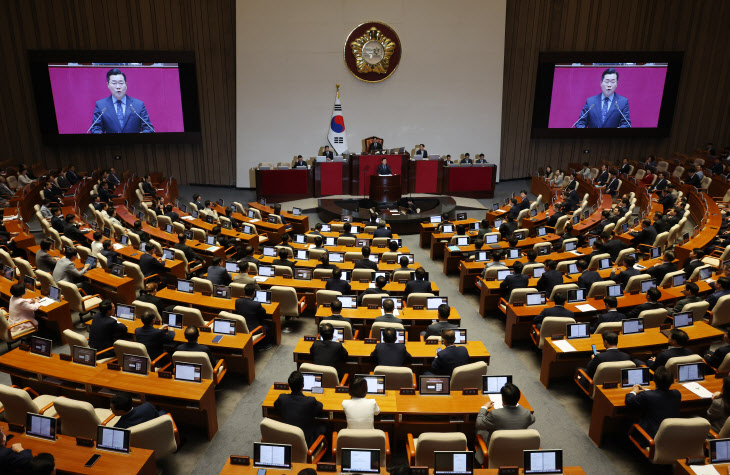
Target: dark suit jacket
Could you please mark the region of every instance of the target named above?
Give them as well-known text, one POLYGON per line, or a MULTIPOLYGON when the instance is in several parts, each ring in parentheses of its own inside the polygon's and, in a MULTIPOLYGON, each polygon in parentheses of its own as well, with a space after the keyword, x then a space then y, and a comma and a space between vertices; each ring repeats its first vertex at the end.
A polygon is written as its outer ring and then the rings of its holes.
POLYGON ((686 182, 686 183, 695 187, 699 187, 701 183, 701 178, 695 172, 686 182))
POLYGON ((631 310, 627 315, 628 318, 637 318, 642 311, 649 310, 664 308, 662 304, 658 302, 647 302, 640 305, 631 310))
POLYGON ((631 123, 628 99, 614 92, 610 107, 606 115, 605 121, 602 120, 602 102, 604 98, 603 93, 588 97, 578 117, 582 117, 575 125, 576 128, 627 128, 631 127, 631 123))
POLYGON ((272 261, 272 265, 285 266, 291 268, 293 273, 295 265, 294 261, 288 260, 289 259, 284 260, 277 258, 272 261))
POLYGON ((177 242, 173 247, 176 249, 181 250, 190 264, 193 261, 203 261, 194 251, 191 247, 183 243, 177 242))
POLYGON ((629 268, 623 271, 613 276, 609 279, 621 285, 623 290, 631 277, 641 274, 637 269, 629 268))
POLYGON ((348 352, 340 342, 334 341, 329 341, 317 340, 312 343, 310 350, 313 364, 333 367, 337 369, 340 379, 344 374, 344 368, 343 368, 348 356, 348 352))
POLYGON ((373 271, 378 271, 378 264, 368 259, 361 259, 354 262, 354 268, 357 269, 361 268, 375 270, 373 271))
POLYGON ((451 376, 455 368, 469 363, 469 355, 466 347, 462 346, 451 345, 438 352, 432 363, 431 372, 437 375, 446 375, 451 376))
POLYGON ((656 183, 655 184, 652 188, 654 190, 663 190, 667 187, 667 183, 668 184, 666 179, 662 178, 663 179, 657 179, 656 183))
POLYGON ((116 264, 122 264, 122 260, 121 260, 116 252, 112 250, 107 250, 103 249, 99 252, 107 259, 107 264, 110 266, 116 264))
POLYGON ((709 304, 709 310, 712 310, 717 303, 720 298, 730 293, 730 291, 722 289, 721 290, 713 292, 712 294, 705 299, 709 304))
POLYGON ((533 319, 533 323, 537 325, 539 329, 543 321, 546 317, 561 317, 574 318, 574 313, 567 309, 562 306, 557 306, 549 307, 542 310, 540 314, 533 319))
POLYGON ((505 299, 509 299, 511 293, 514 289, 527 288, 529 283, 529 276, 522 274, 511 274, 504 279, 500 285, 500 288, 502 295, 505 299))
POLYGON ((506 221, 500 226, 499 230, 501 237, 505 239, 511 236, 516 229, 518 229, 518 225, 516 221, 506 221))
POLYGON ((383 294, 383 296, 388 295, 389 297, 390 293, 384 289, 380 289, 376 287, 377 288, 369 288, 362 292, 359 296, 357 302, 358 306, 362 306, 363 297, 366 295, 379 294, 383 294))
POLYGON ((350 293, 351 289, 350 283, 344 280, 331 278, 332 279, 327 280, 325 288, 326 290, 339 291, 343 293, 350 293))
POLYGON ((179 345, 175 348, 175 352, 176 351, 201 352, 206 353, 209 359, 212 366, 215 367, 216 361, 212 355, 208 346, 196 343, 191 343, 187 342, 179 345))
POLYGON ((144 291, 141 291, 138 296, 137 300, 144 302, 150 303, 156 307, 161 317, 167 306, 165 302, 162 298, 149 294, 144 291))
POLYGON ((331 151, 327 152, 323 152, 322 156, 326 157, 326 159, 333 160, 334 156, 334 153, 331 151))
POLYGON ((443 330, 452 329, 458 328, 458 326, 447 321, 437 321, 437 322, 430 324, 427 328, 425 332, 425 338, 433 336, 441 336, 443 330))
POLYGON ((674 263, 666 262, 655 266, 647 270, 646 273, 650 275, 656 282, 657 285, 660 285, 662 280, 666 275, 668 273, 676 271, 678 269, 674 263))
POLYGON ((64 233, 65 221, 61 216, 54 216, 51 220, 51 225, 54 229, 60 233, 64 233))
POLYGON ((562 273, 556 270, 546 270, 541 276, 536 284, 536 288, 538 291, 545 292, 546 298, 549 299, 554 286, 559 285, 563 283, 563 277, 562 273))
POLYGON ((606 193, 610 194, 613 196, 615 195, 618 189, 619 182, 617 178, 614 178, 608 182, 608 184, 606 188, 606 193))
POLYGON ((52 256, 45 251, 40 248, 36 253, 36 264, 37 268, 41 270, 52 274, 55 267, 56 263, 52 256))
POLYGON ((408 295, 412 293, 431 293, 432 291, 431 282, 426 280, 410 280, 406 285, 404 291, 404 299, 407 299, 408 295))
POLYGON ((393 174, 393 173, 389 165, 381 165, 383 164, 379 165, 377 169, 376 174, 381 175, 388 175, 393 174))
POLYGON ((304 395, 301 393, 280 394, 274 404, 274 408, 278 411, 284 423, 299 427, 304 433, 308 447, 315 441, 315 418, 322 412, 323 404, 313 397, 304 395))
POLYGON ((306 161, 302 160, 294 163, 294 167, 307 166, 307 165, 306 161))
POLYGON ((121 417, 114 427, 124 429, 132 427, 154 419, 164 414, 164 411, 158 411, 149 401, 135 407, 129 412, 121 417))
MULTIPOLYGON (((690 278, 695 269, 703 265, 703 263, 698 259, 691 261, 687 260, 690 262, 685 262, 684 266, 683 267, 685 278, 688 279, 690 278)), ((659 284, 659 282, 656 283, 659 284)))
POLYGON ((592 359, 591 359, 586 368, 586 372, 590 378, 593 378, 598 367, 602 363, 607 362, 628 361, 632 358, 627 354, 617 349, 610 349, 599 353, 592 359))
POLYGON ((159 274, 157 275, 163 276, 166 272, 164 264, 151 255, 145 251, 140 258, 140 264, 139 262, 140 269, 145 277, 148 277, 154 274, 159 274))
POLYGON ((657 236, 657 232, 653 225, 647 227, 636 233, 631 233, 635 238, 635 245, 643 244, 648 246, 652 246, 657 236))
POLYGON ((97 134, 106 133, 151 133, 155 131, 147 124, 151 124, 150 120, 143 101, 126 96, 126 106, 124 112, 123 126, 122 127, 117 119, 117 115, 113 97, 111 95, 103 99, 96 101, 92 122, 99 119, 100 114, 101 117, 91 129, 91 133, 97 134), (103 108, 107 108, 106 112, 101 116, 103 108), (131 111, 133 107, 137 114, 131 111))
POLYGON ((149 234, 144 231, 140 230, 139 231, 132 229, 128 230, 135 234, 139 237, 141 243, 142 242, 147 242, 151 239, 150 238, 149 234))
POLYGON ((402 320, 392 314, 388 313, 383 314, 383 315, 376 317, 375 322, 397 323, 402 323, 402 320))
POLYGON ((591 271, 585 270, 578 279, 577 284, 579 288, 583 288, 589 291, 592 286, 595 282, 599 282, 603 280, 599 273, 595 271, 591 271))
POLYGON ((686 348, 670 348, 657 355, 653 363, 647 364, 652 370, 656 370, 659 366, 665 366, 667 362, 670 358, 678 357, 687 356, 694 354, 693 352, 686 348))
POLYGON ((719 367, 722 362, 727 354, 730 353, 730 343, 729 345, 725 345, 716 349, 714 352, 708 353, 705 356, 705 360, 707 364, 715 368, 719 367))
POLYGON ((351 319, 343 317, 341 314, 332 314, 332 315, 325 317, 322 318, 322 320, 329 320, 340 321, 344 322, 351 323, 351 319))
POLYGON ((604 244, 604 252, 610 254, 611 261, 615 262, 616 258, 617 258, 620 251, 626 248, 626 244, 617 239, 612 239, 604 244))
POLYGON ((100 352, 105 349, 112 347, 115 341, 125 336, 128 328, 123 324, 116 321, 114 318, 102 315, 99 311, 94 316, 89 331, 89 338, 88 342, 90 347, 95 349, 100 352))
POLYGON ((604 185, 607 183, 610 177, 609 173, 606 171, 602 171, 597 177, 595 181, 599 184, 604 185))
POLYGON ((629 173, 631 169, 631 165, 627 163, 627 164, 622 165, 622 166, 620 169, 620 173, 627 174, 629 173))
POLYGON ((673 196, 671 194, 667 194, 658 199, 658 203, 662 205, 663 207, 663 213, 667 212, 669 208, 673 206, 675 200, 673 196))
POLYGON ((399 343, 378 343, 370 355, 374 365, 395 366, 399 366, 410 365, 412 359, 411 355, 407 352, 405 344, 399 343))
POLYGON ((235 302, 235 313, 244 317, 246 321, 249 331, 251 331, 255 328, 262 325, 263 320, 266 316, 266 312, 261 303, 249 298, 238 298, 235 302))
MULTIPOLYGON (((8 469, 15 469, 17 470, 22 469, 28 465, 33 457, 31 449, 25 449, 18 453, 14 452, 10 447, 2 447, 0 450, 0 466, 5 467, 8 469)), ((9 441, 11 445, 15 441, 9 441)))
POLYGON ((67 237, 81 244, 87 243, 87 239, 83 233, 75 226, 71 223, 65 223, 63 234, 67 237))
POLYGON ((644 390, 635 395, 632 391, 626 394, 625 401, 628 407, 639 408, 641 415, 639 423, 642 428, 653 438, 656 434, 662 421, 667 418, 675 418, 680 417, 681 397, 681 393, 675 389, 668 390, 644 390))
POLYGON ((613 310, 615 311, 609 311, 599 316, 596 322, 592 325, 591 330, 593 333, 597 329, 600 324, 606 322, 619 322, 626 319, 626 315, 620 312, 613 310))
POLYGON ((209 266, 208 269, 208 278, 212 283, 214 285, 228 285, 231 283, 232 279, 231 275, 228 273, 224 267, 216 266, 209 266))
POLYGON ((390 228, 385 227, 383 228, 377 228, 373 233, 373 237, 383 237, 392 238, 393 233, 392 232, 390 228))
POLYGON ((70 170, 66 172, 66 180, 72 185, 73 185, 80 180, 80 177, 74 172, 70 170))
POLYGON ((174 340, 174 330, 162 330, 149 326, 150 327, 144 326, 139 328, 135 329, 135 340, 139 343, 144 344, 151 360, 154 360, 164 352, 163 345, 174 340))

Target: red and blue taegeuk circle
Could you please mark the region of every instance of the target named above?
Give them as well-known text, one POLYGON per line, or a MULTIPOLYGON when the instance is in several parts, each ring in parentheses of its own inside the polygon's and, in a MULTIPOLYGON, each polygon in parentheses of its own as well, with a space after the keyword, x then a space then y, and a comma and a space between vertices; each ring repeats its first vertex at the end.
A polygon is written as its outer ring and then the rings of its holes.
POLYGON ((342 116, 338 115, 333 117, 332 118, 331 123, 331 127, 332 131, 336 133, 340 133, 344 132, 345 128, 344 120, 342 116))

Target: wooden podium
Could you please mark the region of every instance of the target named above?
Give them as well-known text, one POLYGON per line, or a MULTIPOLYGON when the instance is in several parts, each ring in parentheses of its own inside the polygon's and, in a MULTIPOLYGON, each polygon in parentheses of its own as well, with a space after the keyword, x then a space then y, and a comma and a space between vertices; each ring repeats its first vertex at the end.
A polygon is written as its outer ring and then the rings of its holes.
POLYGON ((401 175, 397 175, 381 176, 375 175, 370 178, 370 191, 369 195, 370 199, 379 202, 395 202, 401 199, 402 194, 401 175))

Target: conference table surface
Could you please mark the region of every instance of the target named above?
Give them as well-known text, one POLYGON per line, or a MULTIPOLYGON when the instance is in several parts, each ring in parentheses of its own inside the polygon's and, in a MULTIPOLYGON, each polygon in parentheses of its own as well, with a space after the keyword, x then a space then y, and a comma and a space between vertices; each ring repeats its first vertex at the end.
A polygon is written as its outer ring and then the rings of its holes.
POLYGON ((8 441, 8 446, 19 443, 26 449, 30 449, 34 455, 41 453, 49 453, 53 455, 57 473, 73 474, 106 475, 110 474, 119 475, 155 475, 157 471, 153 450, 131 447, 129 454, 117 453, 92 447, 84 447, 76 444, 76 438, 59 434, 53 441, 30 436, 10 431, 7 422, 0 422, 0 427, 6 435, 13 435, 12 439, 8 441), (85 467, 86 462, 94 455, 101 455, 92 467, 85 467))
MULTIPOLYGON (((254 475, 258 473, 259 467, 254 467, 252 464, 247 466, 230 464, 230 457, 221 471, 221 475, 254 475)), ((293 474, 298 473, 303 469, 308 468, 316 470, 317 468, 316 464, 293 463, 291 470, 280 470, 283 472, 289 472, 293 474)), ((570 467, 563 467, 563 475, 585 475, 585 471, 580 466, 572 466, 570 467)), ((473 475, 498 475, 500 469, 474 469, 473 475)), ((387 475, 388 471, 384 463, 380 471, 381 475, 387 475)), ((524 473, 524 469, 519 469, 519 474, 522 475, 524 473)), ((429 469, 429 475, 433 475, 433 469, 429 469)), ((281 469, 268 469, 270 471, 281 469)), ((336 473, 340 473, 338 469, 336 473)))
MULTIPOLYGON (((268 277, 264 280, 257 280, 260 286, 283 286, 295 288, 297 292, 304 292, 320 290, 324 290, 326 286, 326 279, 322 280, 320 279, 304 280, 289 278, 282 276, 277 276, 273 277, 268 277)), ((401 283, 389 282, 384 288, 387 292, 398 294, 404 292, 406 284, 401 283)), ((359 293, 371 288, 372 282, 354 282, 350 282, 352 291, 359 293)), ((439 287, 433 282, 431 282, 432 294, 439 295, 439 287)))
MULTIPOLYGON (((71 311, 69 303, 63 299, 58 302, 54 302, 48 305, 41 307, 37 310, 51 322, 55 323, 58 327, 62 340, 65 342, 63 335, 63 330, 73 330, 73 325, 71 311)), ((0 295, 3 300, 7 301, 11 298, 10 287, 15 284, 20 282, 20 280, 8 280, 0 276, 0 295)), ((43 296, 39 290, 31 291, 27 289, 24 298, 42 298, 43 296)))

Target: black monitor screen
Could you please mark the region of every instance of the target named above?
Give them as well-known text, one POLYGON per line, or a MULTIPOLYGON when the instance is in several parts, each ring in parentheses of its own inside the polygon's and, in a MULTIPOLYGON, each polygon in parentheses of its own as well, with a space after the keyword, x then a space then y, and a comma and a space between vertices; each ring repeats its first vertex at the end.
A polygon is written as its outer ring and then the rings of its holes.
POLYGON ((469 475, 473 473, 473 453, 469 451, 461 451, 457 452, 447 451, 434 451, 434 475, 469 475))
POLYGON ((130 451, 130 443, 129 445, 131 430, 129 429, 124 429, 100 425, 97 428, 97 448, 107 450, 118 452, 127 453, 130 451))
POLYGON ((291 469, 291 445, 285 444, 278 444, 254 442, 254 467, 267 467, 283 469, 291 469))

